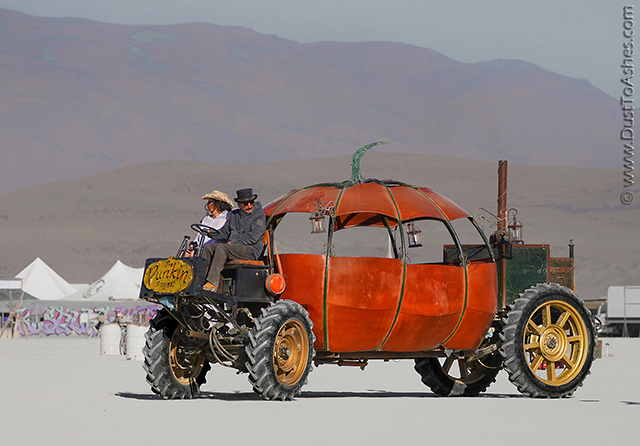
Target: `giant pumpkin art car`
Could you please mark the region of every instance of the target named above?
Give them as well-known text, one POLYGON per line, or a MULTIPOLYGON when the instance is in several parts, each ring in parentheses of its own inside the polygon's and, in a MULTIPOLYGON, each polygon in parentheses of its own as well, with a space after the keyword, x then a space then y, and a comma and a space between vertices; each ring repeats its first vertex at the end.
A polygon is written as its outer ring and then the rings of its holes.
MULTIPOLYGON (((371 359, 413 359, 423 382, 437 394, 473 396, 485 391, 503 367, 521 392, 533 397, 564 397, 572 394, 588 374, 594 355, 595 334, 592 318, 571 289, 548 281, 554 267, 538 244, 533 251, 514 248, 503 226, 491 245, 470 214, 434 190, 393 181, 361 178, 360 159, 375 143, 361 148, 354 156, 352 179, 341 183, 320 184, 294 190, 265 206, 267 225, 265 258, 255 262, 233 262, 224 268, 222 292, 216 293, 201 290, 208 264, 200 257, 175 257, 148 260, 140 297, 164 306, 151 322, 144 351, 147 380, 154 392, 164 398, 189 398, 199 391, 212 362, 247 372, 254 391, 263 398, 289 400, 300 393, 314 364, 354 365, 364 368, 371 359), (536 270, 541 283, 532 283, 517 296, 509 295, 513 281, 508 266, 515 253, 525 253, 525 262, 548 262, 536 270), (287 229, 299 221, 294 215, 302 215, 318 243, 290 243, 287 229)), ((195 230, 205 234, 208 228, 193 224, 195 230)))

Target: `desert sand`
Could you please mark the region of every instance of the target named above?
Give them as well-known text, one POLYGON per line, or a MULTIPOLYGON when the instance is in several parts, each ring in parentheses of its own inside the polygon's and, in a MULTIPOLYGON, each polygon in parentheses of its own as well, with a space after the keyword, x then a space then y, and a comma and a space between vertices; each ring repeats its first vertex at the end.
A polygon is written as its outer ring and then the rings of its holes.
POLYGON ((410 361, 372 362, 363 372, 359 368, 324 365, 314 369, 302 394, 293 402, 269 402, 260 400, 252 391, 246 377, 220 366, 214 366, 200 394, 192 400, 164 401, 155 396, 145 381, 141 362, 117 355, 100 355, 100 340, 74 337, 0 339, 0 408, 3 445, 80 445, 249 444, 256 445, 289 444, 311 445, 344 444, 379 445, 460 443, 529 445, 552 444, 634 444, 640 434, 640 383, 636 377, 640 364, 640 339, 604 338, 603 358, 595 361, 591 374, 571 398, 559 400, 537 400, 521 396, 503 371, 485 394, 474 398, 445 398, 436 396, 422 384, 410 361))

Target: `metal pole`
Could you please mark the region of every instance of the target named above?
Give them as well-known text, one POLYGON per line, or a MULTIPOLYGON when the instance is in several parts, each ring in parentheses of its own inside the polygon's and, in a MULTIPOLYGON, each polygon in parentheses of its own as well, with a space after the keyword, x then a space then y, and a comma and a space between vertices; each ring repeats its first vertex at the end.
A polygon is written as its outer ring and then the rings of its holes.
MULTIPOLYGON (((506 238, 507 218, 507 160, 500 160, 498 167, 498 197, 497 201, 498 207, 498 222, 497 233, 502 239, 506 238)), ((503 242, 498 245, 499 253, 499 258, 497 266, 498 267, 499 283, 500 287, 498 291, 498 306, 500 310, 506 308, 506 246, 503 242)))

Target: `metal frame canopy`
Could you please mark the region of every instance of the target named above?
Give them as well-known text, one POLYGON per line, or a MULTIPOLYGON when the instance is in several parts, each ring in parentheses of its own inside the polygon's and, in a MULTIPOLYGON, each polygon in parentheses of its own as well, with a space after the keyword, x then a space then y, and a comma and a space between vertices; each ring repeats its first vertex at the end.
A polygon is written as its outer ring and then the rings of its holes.
POLYGON ((408 221, 428 218, 449 221, 464 217, 471 218, 469 214, 452 201, 430 188, 414 186, 393 180, 363 179, 360 170, 360 162, 364 153, 373 147, 387 143, 380 141, 362 147, 354 154, 352 164, 352 175, 350 180, 338 183, 324 183, 313 185, 300 189, 295 189, 271 202, 263 208, 268 218, 268 224, 275 228, 281 216, 291 212, 314 212, 316 204, 321 212, 331 216, 335 224, 335 229, 342 229, 355 226, 385 226, 384 217, 388 218, 391 226, 408 221))

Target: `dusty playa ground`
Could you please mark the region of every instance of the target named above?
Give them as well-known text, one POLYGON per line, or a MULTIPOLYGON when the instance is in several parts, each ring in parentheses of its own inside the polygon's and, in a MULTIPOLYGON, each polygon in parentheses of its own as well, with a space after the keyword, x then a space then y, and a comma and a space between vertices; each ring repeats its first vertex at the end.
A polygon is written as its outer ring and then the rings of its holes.
POLYGON ((607 356, 595 362, 590 376, 572 398, 560 400, 535 400, 521 396, 503 371, 484 395, 474 398, 444 398, 435 396, 420 381, 411 361, 373 362, 363 371, 353 367, 322 366, 314 370, 301 396, 294 402, 265 402, 254 395, 245 376, 219 366, 213 367, 201 394, 193 400, 165 401, 154 396, 145 381, 141 361, 129 361, 123 356, 99 355, 100 341, 96 339, 50 337, 33 339, 0 340, 0 411, 2 423, 2 445, 88 445, 243 444, 260 445, 283 444, 318 445, 336 444, 409 445, 469 442, 476 444, 634 444, 640 434, 640 339, 603 339, 607 356))

